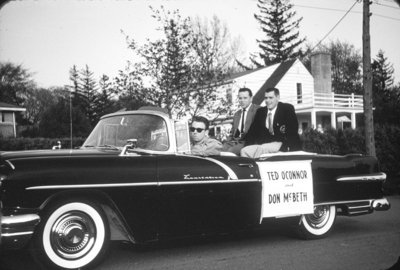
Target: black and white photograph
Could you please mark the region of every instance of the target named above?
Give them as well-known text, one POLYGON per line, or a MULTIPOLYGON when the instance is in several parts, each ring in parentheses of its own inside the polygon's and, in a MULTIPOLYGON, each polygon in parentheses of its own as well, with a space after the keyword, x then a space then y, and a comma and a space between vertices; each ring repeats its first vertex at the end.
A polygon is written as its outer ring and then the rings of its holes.
POLYGON ((315 270, 400 270, 400 18, 400 1, 394 0, 9 0, 0 2, 0 270, 80 269, 181 270, 315 270))

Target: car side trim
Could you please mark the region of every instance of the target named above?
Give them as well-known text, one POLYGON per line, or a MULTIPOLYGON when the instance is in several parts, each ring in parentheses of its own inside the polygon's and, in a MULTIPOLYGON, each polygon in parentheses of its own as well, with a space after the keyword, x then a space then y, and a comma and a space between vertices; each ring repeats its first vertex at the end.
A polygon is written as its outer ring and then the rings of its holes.
POLYGON ((74 189, 83 188, 92 188, 115 187, 122 187, 145 186, 154 186, 177 185, 200 184, 222 184, 239 183, 256 182, 260 182, 260 179, 241 179, 239 180, 220 180, 186 181, 181 181, 159 182, 161 183, 153 182, 127 183, 102 184, 91 184, 69 185, 55 185, 37 186, 27 187, 26 190, 36 190, 57 189, 63 189, 76 188, 74 189))
POLYGON ((181 185, 200 184, 221 184, 240 183, 258 182, 262 181, 258 179, 242 179, 240 180, 216 180, 196 181, 176 181, 166 182, 162 182, 159 184, 160 186, 171 185, 181 185))
POLYGON ((141 186, 156 186, 159 184, 156 182, 142 182, 138 183, 123 183, 103 184, 87 184, 67 185, 55 185, 37 186, 27 187, 26 190, 34 190, 53 189, 59 189, 80 188, 88 188, 115 187, 120 187, 141 186))
POLYGON ((382 173, 378 173, 369 175, 365 175, 347 176, 337 178, 337 181, 384 181, 386 178, 386 174, 381 172, 382 173))

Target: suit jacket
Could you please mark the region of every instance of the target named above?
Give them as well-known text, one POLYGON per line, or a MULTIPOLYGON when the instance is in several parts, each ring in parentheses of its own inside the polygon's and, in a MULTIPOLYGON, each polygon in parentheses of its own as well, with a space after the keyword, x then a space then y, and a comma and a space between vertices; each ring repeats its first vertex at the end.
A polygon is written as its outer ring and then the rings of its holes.
POLYGON ((296 151, 301 149, 301 143, 298 131, 298 122, 293 105, 286 103, 279 102, 276 109, 273 121, 273 125, 274 135, 270 134, 266 126, 266 120, 268 112, 268 107, 262 107, 257 110, 253 123, 245 137, 245 145, 262 144, 276 141, 283 142, 280 151, 296 151))
MULTIPOLYGON (((260 106, 255 104, 251 104, 250 108, 247 113, 245 121, 245 125, 244 132, 240 137, 239 139, 243 139, 244 136, 248 131, 254 119, 256 112, 260 107, 260 106)), ((233 126, 231 130, 231 137, 234 138, 237 131, 239 127, 240 119, 241 119, 242 109, 236 111, 233 117, 233 126)))

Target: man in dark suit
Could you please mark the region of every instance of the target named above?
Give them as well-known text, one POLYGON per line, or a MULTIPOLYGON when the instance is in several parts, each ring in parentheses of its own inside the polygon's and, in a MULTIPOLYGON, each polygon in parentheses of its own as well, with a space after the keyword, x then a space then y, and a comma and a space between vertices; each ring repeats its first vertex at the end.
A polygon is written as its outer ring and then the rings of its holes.
POLYGON ((260 157, 263 154, 281 151, 285 152, 290 151, 296 151, 301 149, 301 142, 298 133, 298 122, 294 108, 291 104, 279 102, 280 94, 278 88, 268 88, 265 93, 265 99, 266 107, 259 108, 256 113, 253 123, 245 137, 245 146, 241 151, 241 156, 256 158, 260 157))
POLYGON ((233 126, 230 133, 228 140, 224 143, 224 147, 223 151, 227 151, 239 155, 241 150, 244 146, 244 141, 243 139, 250 127, 253 121, 255 114, 257 110, 261 106, 252 103, 252 91, 248 88, 240 88, 238 92, 238 98, 241 109, 235 112, 233 119, 233 126))

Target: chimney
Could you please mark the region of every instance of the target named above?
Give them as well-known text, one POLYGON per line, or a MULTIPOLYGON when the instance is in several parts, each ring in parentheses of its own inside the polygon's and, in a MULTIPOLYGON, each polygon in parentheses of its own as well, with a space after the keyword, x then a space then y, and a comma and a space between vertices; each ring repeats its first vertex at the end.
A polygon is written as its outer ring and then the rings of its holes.
POLYGON ((332 87, 331 64, 331 57, 330 53, 318 52, 311 55, 311 73, 314 78, 314 92, 317 93, 332 94, 332 87))

